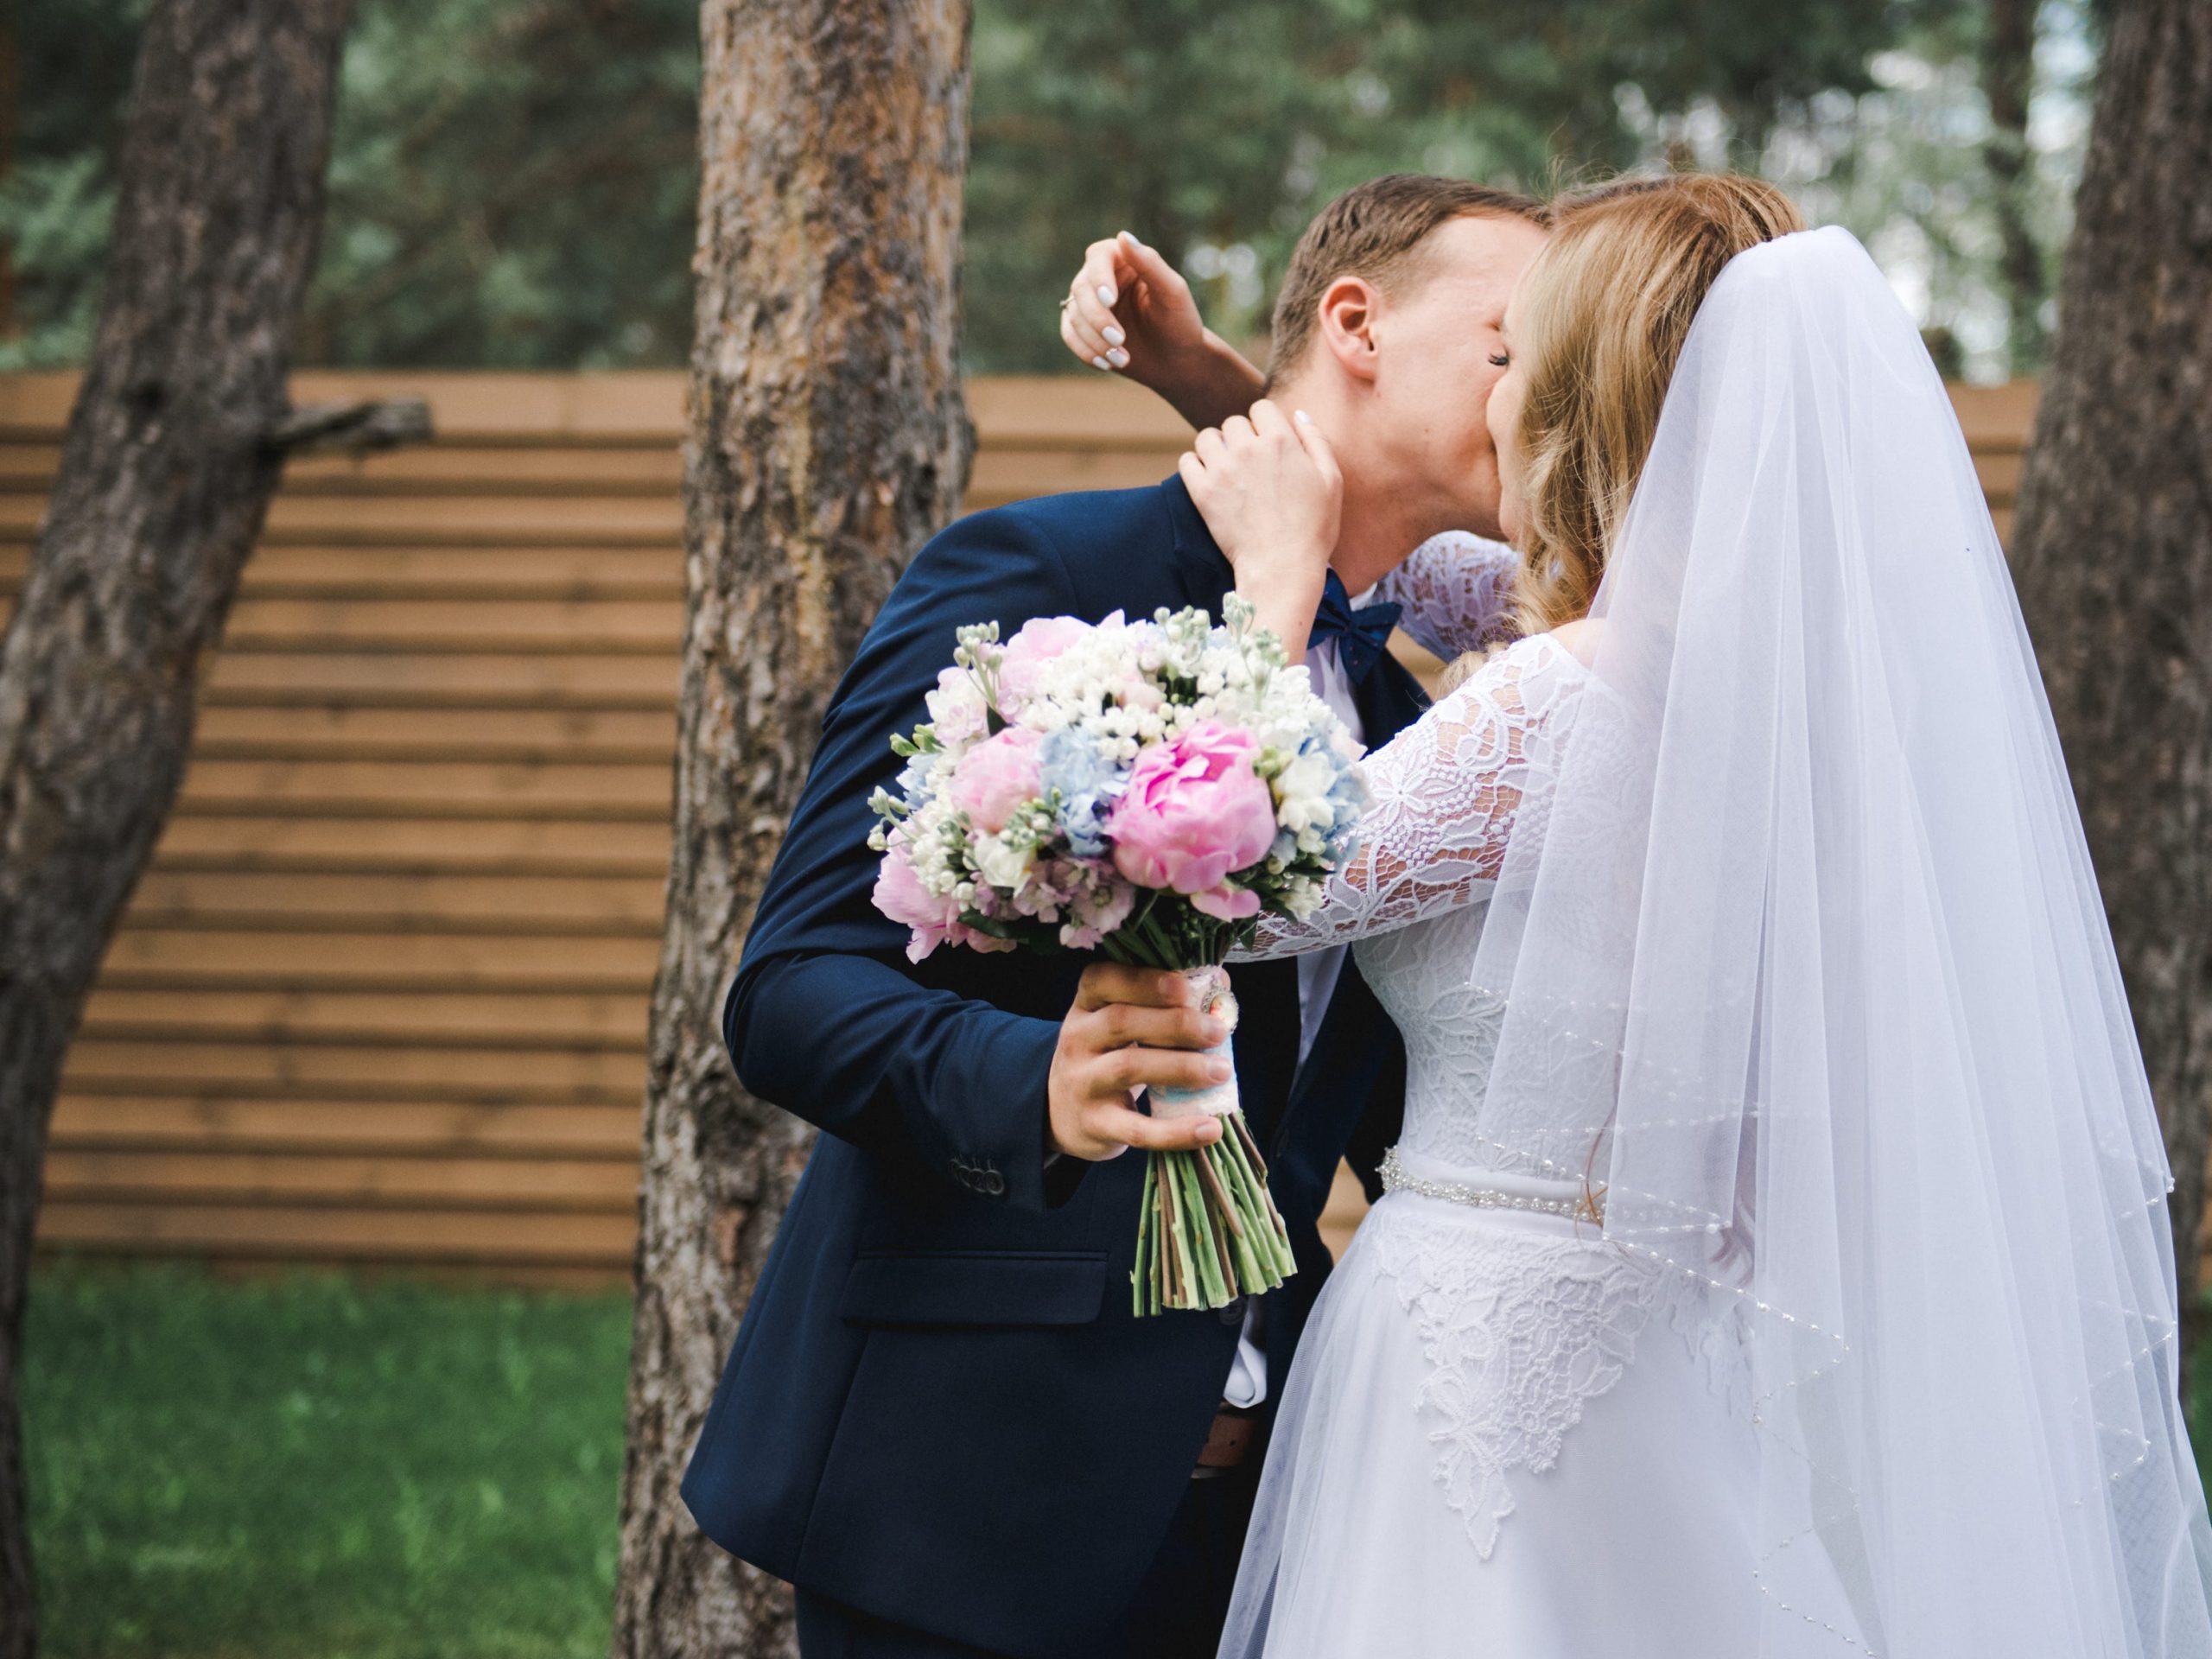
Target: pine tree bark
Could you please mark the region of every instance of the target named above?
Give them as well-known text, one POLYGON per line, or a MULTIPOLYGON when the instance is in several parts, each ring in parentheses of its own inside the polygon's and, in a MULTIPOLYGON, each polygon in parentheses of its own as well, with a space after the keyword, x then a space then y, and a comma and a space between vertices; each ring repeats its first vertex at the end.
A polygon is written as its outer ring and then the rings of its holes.
POLYGON ((2043 313, 2047 288, 2042 251, 2034 233, 2032 215, 2033 160, 2028 130, 2033 86, 2037 0, 1989 0, 1981 59, 1981 81, 1989 111, 1991 130, 1983 152, 1994 188, 1993 205, 2000 243, 1999 270, 2008 308, 2008 358, 2012 373, 2025 376, 2040 367, 2046 346, 2043 313))
POLYGON ((2068 756, 2172 1165, 2171 1217, 2183 1289, 2184 1361, 2202 1324, 2196 1290, 2212 1118, 2212 10, 2200 0, 2120 0, 2113 6, 2073 235, 2063 265, 2058 328, 2021 488, 2012 554, 2018 589, 2068 756))
POLYGON ((828 696, 906 561, 957 508, 971 450, 957 361, 957 272, 969 92, 967 0, 707 0, 702 8, 702 173, 686 490, 686 620, 667 925, 651 1015, 615 1654, 766 1656, 795 1653, 788 1591, 703 1538, 677 1491, 731 1341, 807 1152, 806 1126, 743 1093, 721 1044, 720 1001, 778 841, 803 782, 828 696))
POLYGON ((291 335, 315 257, 345 0, 162 0, 149 15, 134 81, 103 309, 19 603, 0 649, 0 1657, 27 1659, 36 1649, 35 1605, 25 1516, 17 1382, 28 1275, 48 1123, 61 1064, 94 972, 176 795, 193 728, 196 691, 280 474, 291 335))

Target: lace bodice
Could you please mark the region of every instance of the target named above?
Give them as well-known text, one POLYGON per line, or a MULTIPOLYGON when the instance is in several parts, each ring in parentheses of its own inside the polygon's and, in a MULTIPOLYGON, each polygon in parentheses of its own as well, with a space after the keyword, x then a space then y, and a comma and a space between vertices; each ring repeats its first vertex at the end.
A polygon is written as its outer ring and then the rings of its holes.
POLYGON ((1477 1117, 1503 1017, 1503 1004, 1467 982, 1489 897, 1516 823, 1548 800, 1559 741, 1586 674, 1581 664, 1549 636, 1534 636, 1507 647, 1364 763, 1371 798, 1354 856, 1332 877, 1322 907, 1306 922, 1266 918, 1247 957, 1281 956, 1357 940, 1362 972, 1404 1035, 1409 1066, 1404 1146, 1457 1164, 1487 1165, 1477 1117))
POLYGON ((1369 602, 1395 602, 1402 607, 1398 626, 1422 648, 1446 660, 1503 642, 1511 637, 1510 599, 1519 560, 1512 548, 1464 531, 1447 531, 1421 543, 1408 558, 1375 585, 1369 602))
POLYGON ((1547 634, 1519 641, 1498 655, 1363 763, 1370 796, 1354 856, 1332 877, 1322 907, 1305 923, 1273 916, 1264 918, 1246 958, 1287 955, 1380 934, 1473 905, 1486 897, 1525 799, 1541 798, 1555 761, 1554 730, 1586 677, 1581 664, 1547 634))

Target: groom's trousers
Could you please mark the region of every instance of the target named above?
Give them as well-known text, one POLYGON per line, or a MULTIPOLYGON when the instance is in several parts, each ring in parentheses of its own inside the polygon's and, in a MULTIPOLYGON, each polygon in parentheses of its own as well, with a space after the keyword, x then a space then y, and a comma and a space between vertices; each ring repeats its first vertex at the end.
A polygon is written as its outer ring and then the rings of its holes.
MULTIPOLYGON (((1256 1456, 1239 1466, 1191 1482, 1145 1580, 1117 1626, 1106 1631, 1068 1630, 1066 1643, 1055 1653, 1068 1659, 1214 1659, 1253 1505, 1262 1462, 1256 1456)), ((797 1595, 798 1633, 802 1659, 1005 1659, 1004 1656, 887 1622, 801 1589, 797 1595)))

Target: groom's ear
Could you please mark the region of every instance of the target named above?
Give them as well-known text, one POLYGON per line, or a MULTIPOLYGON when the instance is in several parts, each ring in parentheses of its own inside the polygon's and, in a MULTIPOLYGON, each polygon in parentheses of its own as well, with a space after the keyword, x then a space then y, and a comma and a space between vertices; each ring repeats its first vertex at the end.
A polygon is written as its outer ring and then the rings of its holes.
POLYGON ((1319 302, 1318 345, 1348 374, 1363 380, 1372 380, 1376 373, 1377 328, 1382 302, 1381 291, 1365 278, 1348 274, 1332 280, 1319 302))

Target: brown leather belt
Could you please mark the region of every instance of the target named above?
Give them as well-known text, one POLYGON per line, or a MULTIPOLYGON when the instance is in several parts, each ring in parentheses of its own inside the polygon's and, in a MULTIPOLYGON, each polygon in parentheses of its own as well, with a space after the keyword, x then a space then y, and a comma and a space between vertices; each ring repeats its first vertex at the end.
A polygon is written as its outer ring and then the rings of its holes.
POLYGON ((1257 1453, 1261 1435, 1261 1419, 1255 1412, 1224 1403, 1216 1413, 1207 1440, 1198 1456, 1194 1478, 1240 1466, 1257 1453))

